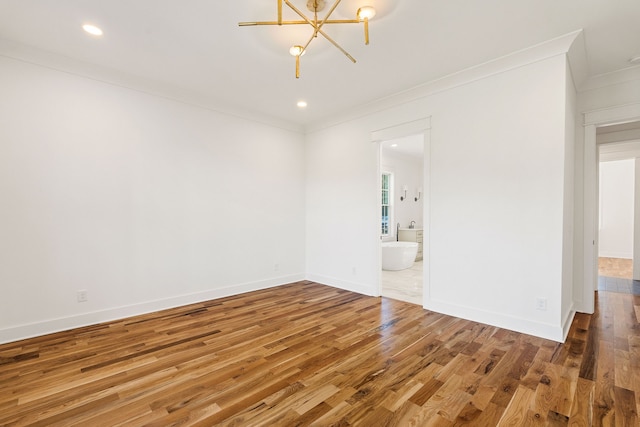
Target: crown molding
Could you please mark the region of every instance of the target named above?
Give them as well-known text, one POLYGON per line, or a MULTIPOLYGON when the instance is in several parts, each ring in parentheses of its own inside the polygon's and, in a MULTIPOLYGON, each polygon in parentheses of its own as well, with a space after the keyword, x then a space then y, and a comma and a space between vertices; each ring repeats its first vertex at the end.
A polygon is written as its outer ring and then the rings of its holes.
POLYGON ((116 86, 204 109, 221 114, 270 126, 297 133, 304 133, 303 126, 276 118, 222 104, 211 98, 196 92, 102 66, 74 59, 58 54, 42 50, 28 45, 22 44, 4 39, 0 39, 0 56, 37 66, 116 86))
MULTIPOLYGON (((424 83, 393 95, 370 102, 355 109, 346 111, 327 117, 308 125, 306 129, 307 133, 318 131, 333 126, 405 104, 414 101, 479 80, 553 57, 559 55, 567 54, 576 41, 582 37, 583 30, 580 29, 572 32, 538 44, 503 56, 448 75, 438 79, 424 83)), ((578 49, 574 54, 577 71, 581 68, 579 46, 578 42, 578 49)), ((581 76, 577 74, 573 79, 582 80, 581 76)))
POLYGON ((580 89, 580 92, 583 92, 600 89, 606 87, 640 80, 640 65, 637 65, 608 73, 596 75, 589 78, 580 89))

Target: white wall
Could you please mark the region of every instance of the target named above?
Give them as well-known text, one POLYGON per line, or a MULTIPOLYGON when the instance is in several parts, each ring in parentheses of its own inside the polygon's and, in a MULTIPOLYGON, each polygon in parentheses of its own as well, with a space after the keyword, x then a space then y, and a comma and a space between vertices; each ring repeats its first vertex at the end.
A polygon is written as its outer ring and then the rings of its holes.
POLYGON ((376 144, 368 142, 369 132, 431 116, 431 173, 430 234, 431 254, 426 274, 430 275, 430 309, 558 340, 563 340, 562 311, 563 252, 565 212, 566 98, 566 64, 564 55, 555 55, 376 112, 311 133, 307 140, 307 266, 309 278, 375 295, 379 257, 377 234, 378 198, 376 182, 376 144), (536 298, 547 299, 547 311, 536 310, 536 298), (336 203, 344 209, 335 210, 336 203))
MULTIPOLYGON (((371 295, 378 294, 380 260, 379 231, 378 145, 371 142, 371 132, 431 116, 430 158, 430 194, 428 235, 432 255, 425 272, 431 284, 427 308, 553 339, 562 339, 567 251, 567 161, 571 151, 565 126, 569 117, 565 54, 549 54, 546 44, 498 60, 472 69, 472 78, 465 72, 390 98, 363 111, 356 110, 310 132, 303 147, 301 134, 10 59, 0 58, 0 237, 0 342, 301 279, 309 279, 371 295), (89 302, 76 303, 76 290, 88 289, 89 302), (535 298, 547 298, 547 311, 535 310, 535 298)), ((558 51, 573 35, 549 43, 558 51)))
POLYGON ((412 220, 416 222, 416 228, 421 228, 423 225, 423 203, 424 189, 422 192, 421 200, 415 201, 418 189, 422 189, 423 185, 423 171, 424 167, 422 157, 418 158, 397 153, 393 153, 391 149, 381 151, 381 170, 384 172, 392 172, 394 175, 394 190, 393 207, 394 217, 391 226, 391 234, 386 240, 396 240, 396 225, 399 223, 401 228, 408 228, 412 220), (400 197, 405 195, 402 189, 406 185, 408 189, 406 199, 401 201, 400 197))
POLYGON ((304 243, 304 137, 300 134, 214 112, 189 105, 0 56, 0 287, 0 342, 157 309, 304 279, 305 266, 304 243), (77 303, 76 290, 88 290, 89 302, 77 303))
POLYGON ((377 295, 380 271, 379 259, 380 255, 380 196, 378 172, 379 152, 377 144, 371 143, 368 132, 363 131, 346 123, 307 135, 306 152, 306 260, 307 279, 369 295, 377 295))
POLYGON ((599 240, 599 256, 604 257, 633 259, 634 203, 635 159, 615 161, 601 162, 599 170, 600 221, 599 240))

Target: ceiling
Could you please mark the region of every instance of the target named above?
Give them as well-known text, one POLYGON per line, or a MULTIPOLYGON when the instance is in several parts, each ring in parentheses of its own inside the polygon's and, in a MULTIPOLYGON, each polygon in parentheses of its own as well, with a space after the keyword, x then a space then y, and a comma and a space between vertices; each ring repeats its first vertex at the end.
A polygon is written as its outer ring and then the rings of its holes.
POLYGON ((422 160, 424 151, 424 135, 418 134, 391 140, 386 140, 381 142, 381 148, 383 153, 392 155, 399 154, 416 158, 422 160))
MULTIPOLYGON (((640 54, 640 0, 402 0, 342 0, 332 17, 338 19, 352 19, 359 6, 372 5, 378 10, 370 25, 371 44, 365 47, 362 25, 356 24, 326 26, 325 31, 358 60, 355 65, 321 36, 312 42, 301 62, 301 79, 294 78, 295 60, 287 51, 291 45, 304 43, 310 36, 311 26, 238 27, 238 21, 276 20, 276 0, 0 0, 0 39, 54 53, 73 60, 97 65, 185 93, 197 94, 201 103, 216 108, 221 106, 282 121, 303 127, 455 72, 583 28, 589 76, 593 76, 630 67, 629 58, 640 54), (80 27, 88 21, 104 29, 104 35, 98 38, 87 35, 80 27), (296 108, 296 102, 303 99, 309 104, 305 109, 296 108)), ((306 0, 291 0, 305 12, 306 0)), ((284 19, 298 19, 286 12, 284 19)))

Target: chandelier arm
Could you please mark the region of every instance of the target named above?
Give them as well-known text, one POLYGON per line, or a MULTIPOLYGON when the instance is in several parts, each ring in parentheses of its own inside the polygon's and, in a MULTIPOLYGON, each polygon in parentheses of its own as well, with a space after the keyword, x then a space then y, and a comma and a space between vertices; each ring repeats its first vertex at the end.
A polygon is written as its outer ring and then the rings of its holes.
MULTIPOLYGON (((315 31, 315 32, 316 37, 318 32, 327 21, 335 10, 341 1, 342 0, 337 0, 334 4, 330 9, 325 17, 315 31)), ((317 10, 316 12, 316 24, 317 22, 317 10)))
MULTIPOLYGON (((280 25, 306 25, 310 24, 306 21, 300 20, 290 20, 286 21, 284 20, 280 23, 277 21, 262 21, 240 22, 237 24, 240 26, 252 26, 273 25, 271 26, 280 25)), ((342 19, 340 20, 327 20, 324 24, 336 24, 357 23, 362 22, 358 20, 350 20, 342 19)))
POLYGON ((302 52, 306 51, 307 48, 313 40, 313 39, 317 37, 317 34, 314 30, 314 32, 307 42, 303 47, 302 52))
POLYGON ((282 25, 282 0, 277 0, 277 21, 278 25, 282 25))
MULTIPOLYGON (((341 0, 336 0, 336 1, 320 24, 318 26, 317 15, 317 11, 314 12, 315 24, 314 28, 314 32, 310 38, 304 46, 302 50, 304 52, 313 40, 315 38, 316 38, 321 28, 329 19, 332 13, 334 12, 341 0)), ((346 55, 349 56, 351 55, 346 55)))
MULTIPOLYGON (((318 26, 315 25, 311 20, 292 4, 291 4, 290 0, 284 0, 287 5, 311 26, 314 27, 315 31, 319 33, 337 48, 354 63, 357 61, 351 55, 329 36, 318 26)), ((335 6, 341 1, 337 0, 335 6)))
POLYGON ((320 35, 321 33, 326 40, 327 40, 343 53, 349 59, 354 63, 356 63, 356 59, 352 56, 336 42, 323 31, 319 29, 320 35))
POLYGON ((366 17, 364 19, 365 41, 365 45, 369 45, 369 19, 370 18, 366 17))
POLYGON ((304 20, 310 25, 316 28, 316 25, 303 13, 290 2, 290 0, 284 0, 285 4, 290 8, 304 20))
MULTIPOLYGON (((316 27, 319 28, 318 25, 318 16, 317 9, 314 9, 314 19, 313 21, 316 27)), ((317 36, 317 30, 314 30, 314 35, 317 36)))
POLYGON ((329 18, 335 10, 341 1, 342 0, 336 0, 336 1, 329 11, 328 12, 321 24, 320 27, 326 23, 329 18))
MULTIPOLYGON (((288 6, 305 21, 314 28, 316 32, 319 32, 321 28, 328 20, 328 19, 337 7, 342 0, 337 0, 329 11, 327 15, 323 21, 319 25, 310 20, 309 18, 288 0, 284 0, 287 6, 288 6)), ((360 22, 357 20, 343 20, 351 22, 358 23, 360 22)))

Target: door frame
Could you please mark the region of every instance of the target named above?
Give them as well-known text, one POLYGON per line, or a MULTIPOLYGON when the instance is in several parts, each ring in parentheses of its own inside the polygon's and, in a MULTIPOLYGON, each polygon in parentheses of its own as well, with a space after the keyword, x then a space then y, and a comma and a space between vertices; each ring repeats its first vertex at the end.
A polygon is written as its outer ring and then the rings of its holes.
POLYGON ((595 308, 595 297, 594 293, 597 289, 598 271, 598 206, 599 196, 598 181, 599 159, 596 132, 597 127, 640 121, 640 103, 636 103, 588 112, 584 113, 584 166, 583 177, 584 215, 583 234, 584 284, 583 282, 581 305, 577 306, 577 311, 588 313, 593 313, 595 308))
MULTIPOLYGON (((376 191, 380 192, 381 162, 380 154, 381 148, 381 143, 388 140, 397 139, 408 136, 422 134, 424 139, 423 194, 422 198, 423 202, 423 261, 426 266, 430 266, 430 202, 431 196, 430 181, 431 169, 430 165, 431 155, 431 117, 430 116, 407 122, 398 124, 371 132, 371 142, 376 143, 378 147, 377 164, 377 184, 376 191)), ((425 307, 430 298, 430 269, 425 267, 423 270, 423 307, 425 307)), ((381 281, 381 248, 380 245, 378 249, 377 266, 376 264, 378 278, 377 289, 377 295, 381 295, 382 282, 381 281)))

